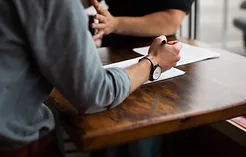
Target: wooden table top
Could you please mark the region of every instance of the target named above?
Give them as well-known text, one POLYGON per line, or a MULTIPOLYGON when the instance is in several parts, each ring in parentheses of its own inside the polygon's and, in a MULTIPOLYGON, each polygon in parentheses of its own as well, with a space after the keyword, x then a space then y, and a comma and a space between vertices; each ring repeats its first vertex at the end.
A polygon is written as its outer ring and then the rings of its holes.
MULTIPOLYGON (((142 86, 129 96, 124 102, 114 109, 100 113, 88 115, 80 115, 55 89, 47 101, 54 104, 61 112, 61 121, 65 129, 75 143, 81 151, 89 151, 132 141, 156 135, 160 135, 177 131, 234 117, 241 115, 246 114, 246 58, 232 53, 221 50, 217 50, 222 56, 218 59, 212 59, 178 67, 178 69, 185 71, 186 75, 164 81, 142 86)), ((99 51, 103 64, 106 64, 140 56, 133 52, 131 48, 106 48, 99 51)), ((195 41, 185 41, 189 43, 197 45, 195 41)))

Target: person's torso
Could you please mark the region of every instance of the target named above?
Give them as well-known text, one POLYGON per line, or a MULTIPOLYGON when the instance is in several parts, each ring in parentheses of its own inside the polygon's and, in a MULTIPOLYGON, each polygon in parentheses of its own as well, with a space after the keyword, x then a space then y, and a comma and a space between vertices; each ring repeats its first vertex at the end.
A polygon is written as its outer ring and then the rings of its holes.
POLYGON ((164 10, 172 8, 174 6, 180 5, 181 4, 188 0, 133 0, 126 0, 122 1, 118 0, 106 0, 107 5, 108 3, 110 13, 114 16, 144 16, 144 15, 160 11, 164 11, 164 10))
MULTIPOLYGON (((109 12, 114 16, 124 16, 139 17, 156 12, 163 11, 170 9, 179 9, 188 12, 192 3, 193 3, 193 0, 122 0, 124 1, 116 0, 106 0, 107 5, 108 4, 109 8, 109 12)), ((153 37, 149 38, 143 37, 127 36, 123 36, 115 34, 109 34, 111 35, 104 36, 102 46, 111 46, 113 45, 118 46, 119 42, 121 46, 122 45, 122 41, 124 41, 124 43, 129 44, 135 43, 139 41, 143 41, 155 38, 153 37)))
POLYGON ((0 127, 0 149, 10 149, 18 147, 25 143, 35 140, 40 137, 40 132, 46 132, 54 128, 54 121, 51 112, 47 107, 43 105, 43 102, 52 90, 52 87, 40 73, 32 57, 31 49, 28 45, 28 41, 25 37, 25 30, 20 23, 19 18, 14 6, 13 0, 0 0, 0 127))

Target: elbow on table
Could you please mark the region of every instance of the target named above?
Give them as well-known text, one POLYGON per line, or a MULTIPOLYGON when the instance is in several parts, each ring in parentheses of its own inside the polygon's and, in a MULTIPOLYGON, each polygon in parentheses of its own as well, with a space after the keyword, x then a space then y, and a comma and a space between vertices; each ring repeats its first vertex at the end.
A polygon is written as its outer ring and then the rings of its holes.
POLYGON ((89 81, 87 85, 83 90, 81 93, 84 93, 82 97, 80 97, 80 102, 86 101, 84 102, 87 102, 80 106, 82 112, 85 113, 94 113, 104 111, 112 108, 118 105, 128 97, 130 93, 130 82, 129 78, 127 74, 124 70, 117 68, 108 68, 104 74, 99 80, 95 81, 89 81))
POLYGON ((110 98, 104 98, 101 96, 97 96, 95 97, 96 96, 89 98, 88 97, 87 102, 81 102, 79 107, 78 109, 81 114, 89 114, 101 112, 106 110, 110 109, 111 104, 109 100, 106 100, 110 98))
POLYGON ((115 107, 120 104, 123 100, 123 98, 118 98, 116 97, 114 92, 112 88, 108 88, 106 89, 97 91, 87 95, 86 99, 84 99, 80 101, 79 112, 83 114, 89 114, 96 113, 111 109, 111 108, 115 107))
POLYGON ((80 104, 79 111, 82 114, 89 114, 101 112, 112 109, 113 108, 117 106, 123 102, 127 96, 123 95, 117 98, 114 96, 109 96, 103 97, 99 95, 93 99, 90 99, 87 104, 81 105, 80 104))

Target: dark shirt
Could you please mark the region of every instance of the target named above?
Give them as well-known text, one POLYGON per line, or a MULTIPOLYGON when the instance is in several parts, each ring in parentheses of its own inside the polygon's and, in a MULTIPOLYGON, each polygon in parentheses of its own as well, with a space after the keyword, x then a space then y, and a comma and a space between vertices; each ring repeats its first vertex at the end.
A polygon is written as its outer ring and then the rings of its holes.
MULTIPOLYGON (((114 16, 128 16, 137 17, 142 16, 156 12, 160 11, 164 11, 170 9, 176 9, 184 11, 187 15, 190 12, 191 6, 194 1, 195 0, 106 0, 107 5, 108 4, 109 8, 109 12, 114 16)), ((122 42, 120 41, 128 42, 128 43, 137 41, 142 39, 143 40, 148 38, 146 38, 141 37, 141 38, 137 37, 127 36, 123 36, 112 34, 103 37, 103 46, 107 46, 113 43, 113 45, 117 44, 118 43, 122 44, 122 42)))

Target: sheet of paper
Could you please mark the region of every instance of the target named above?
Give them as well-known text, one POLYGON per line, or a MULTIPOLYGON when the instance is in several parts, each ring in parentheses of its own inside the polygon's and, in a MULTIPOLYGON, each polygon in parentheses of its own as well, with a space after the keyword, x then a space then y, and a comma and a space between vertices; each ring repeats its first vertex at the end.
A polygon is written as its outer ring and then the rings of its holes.
MULTIPOLYGON (((167 71, 162 73, 159 79, 154 81, 148 81, 143 84, 147 84, 155 82, 164 80, 172 78, 186 74, 185 73, 185 72, 175 68, 173 68, 167 71)), ((134 64, 138 63, 139 59, 143 57, 139 57, 137 58, 136 58, 128 60, 115 63, 109 64, 110 65, 105 65, 104 68, 116 67, 121 68, 126 68, 134 64)))
MULTIPOLYGON (((202 48, 194 46, 193 46, 183 43, 183 46, 180 53, 181 57, 180 61, 176 64, 178 65, 176 66, 183 65, 200 61, 208 59, 216 58, 220 57, 220 54, 216 52, 212 51, 202 48)), ((132 50, 142 55, 146 55, 148 54, 149 46, 147 47, 145 47, 137 48, 134 49, 132 50)))

